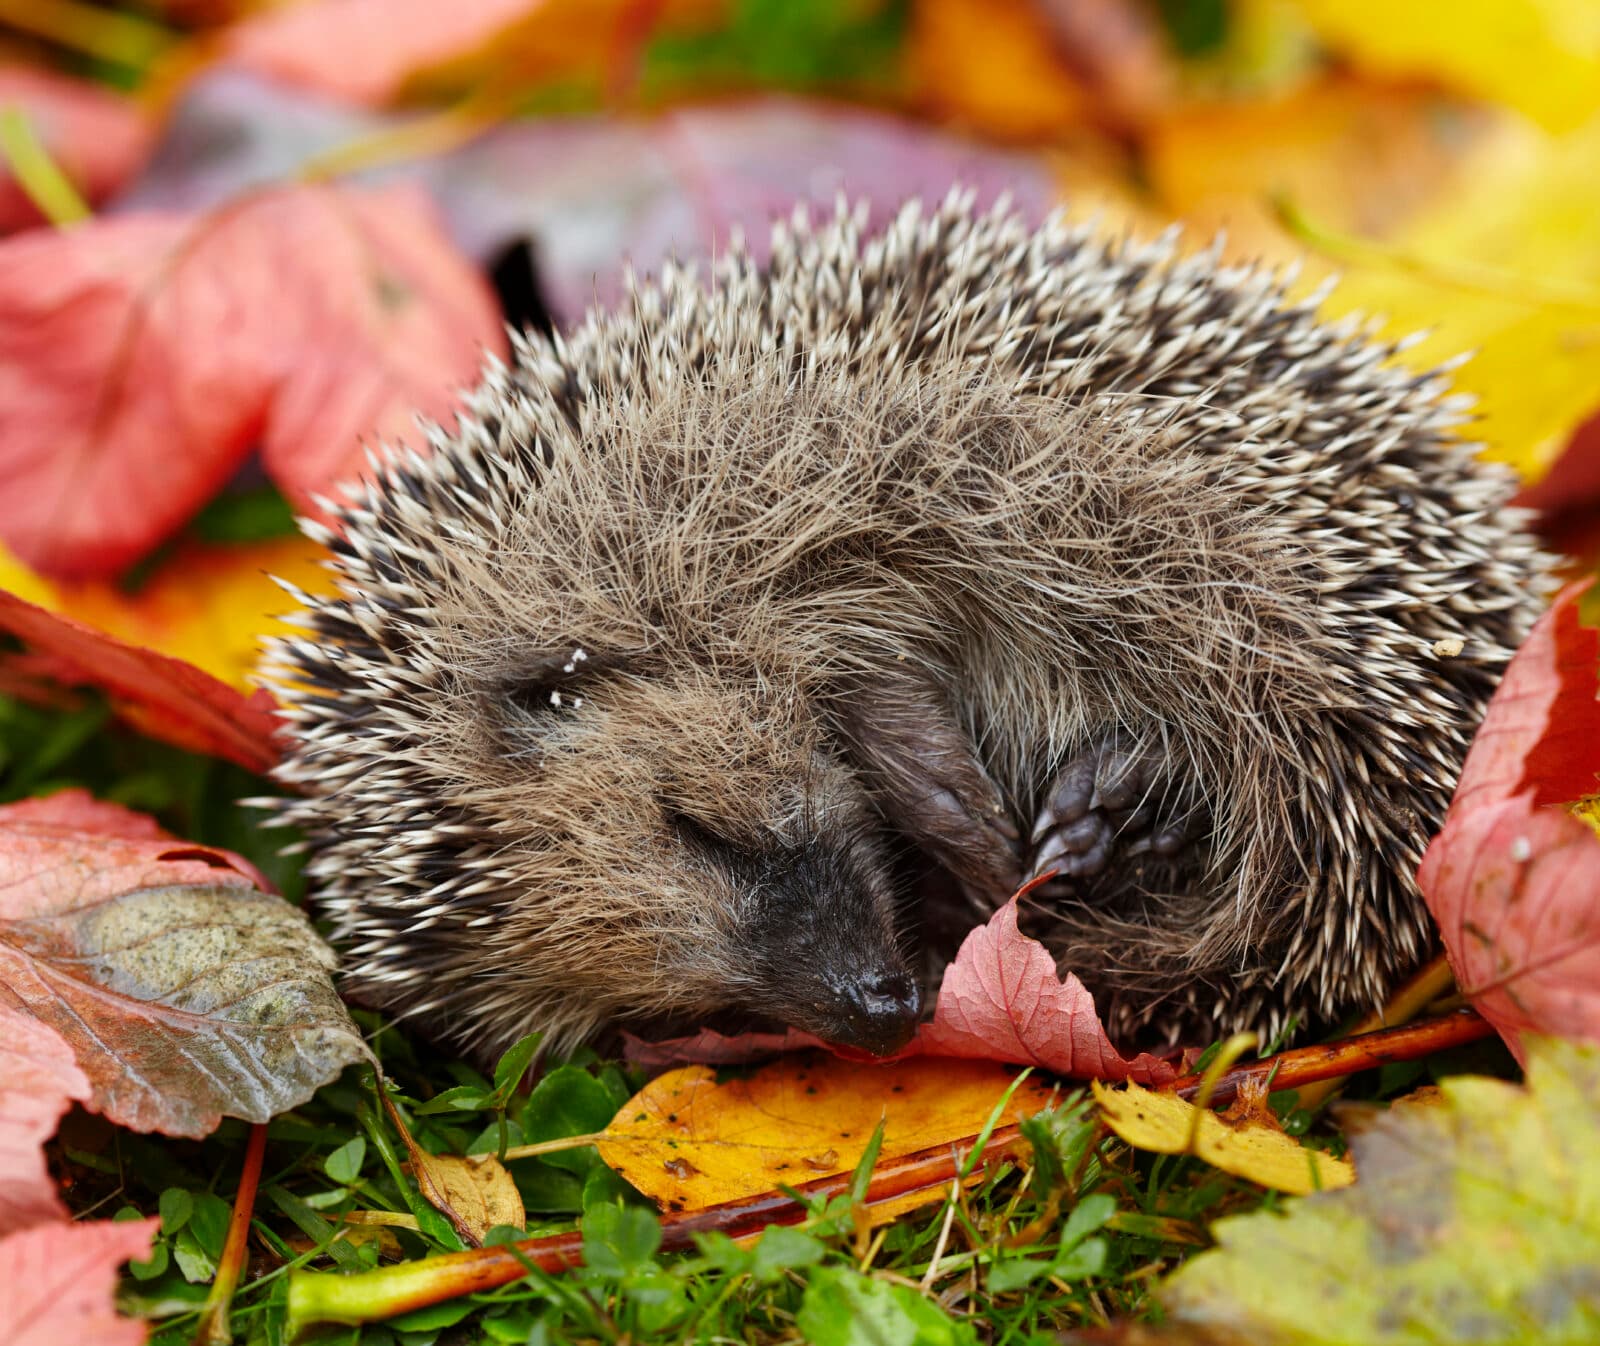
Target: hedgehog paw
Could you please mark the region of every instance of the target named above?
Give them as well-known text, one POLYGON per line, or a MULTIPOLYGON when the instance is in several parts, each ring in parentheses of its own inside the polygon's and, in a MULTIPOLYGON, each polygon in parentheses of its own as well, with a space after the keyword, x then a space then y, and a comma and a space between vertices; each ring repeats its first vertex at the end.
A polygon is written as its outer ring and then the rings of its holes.
POLYGON ((1179 855, 1202 830, 1198 810, 1175 807, 1170 798, 1163 760, 1157 753, 1124 751, 1111 742, 1087 749, 1066 761, 1058 773, 1039 812, 1030 838, 1031 860, 1026 870, 1031 878, 1050 872, 1067 881, 1099 878, 1109 872, 1115 862, 1146 855, 1169 861, 1179 855))

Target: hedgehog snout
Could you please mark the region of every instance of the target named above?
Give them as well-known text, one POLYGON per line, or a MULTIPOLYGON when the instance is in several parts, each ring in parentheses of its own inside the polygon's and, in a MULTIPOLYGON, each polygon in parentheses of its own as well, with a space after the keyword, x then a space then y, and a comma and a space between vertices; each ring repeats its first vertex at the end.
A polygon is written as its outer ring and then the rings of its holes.
POLYGON ((906 1045, 915 1032, 921 1013, 921 992, 916 980, 908 971, 878 969, 848 980, 837 987, 831 1017, 835 1026, 825 1036, 834 1043, 858 1048, 876 1055, 889 1055, 906 1045))

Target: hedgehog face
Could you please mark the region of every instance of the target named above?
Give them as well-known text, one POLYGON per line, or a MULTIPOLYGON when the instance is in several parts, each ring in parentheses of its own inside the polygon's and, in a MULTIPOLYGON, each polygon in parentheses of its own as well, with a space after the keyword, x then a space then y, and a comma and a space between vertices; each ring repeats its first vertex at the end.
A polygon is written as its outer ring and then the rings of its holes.
POLYGON ((856 775, 833 754, 796 690, 775 690, 771 680, 634 662, 621 667, 600 655, 562 662, 560 687, 547 674, 502 690, 499 714, 484 718, 499 738, 501 770, 489 801, 500 834, 523 839, 500 853, 500 866, 516 875, 511 914, 492 934, 512 947, 524 991, 570 1015, 574 1002, 603 1020, 660 1017, 688 1020, 723 1011, 750 1013, 879 1054, 902 1047, 919 1018, 919 990, 897 940, 891 871, 878 820, 856 775))

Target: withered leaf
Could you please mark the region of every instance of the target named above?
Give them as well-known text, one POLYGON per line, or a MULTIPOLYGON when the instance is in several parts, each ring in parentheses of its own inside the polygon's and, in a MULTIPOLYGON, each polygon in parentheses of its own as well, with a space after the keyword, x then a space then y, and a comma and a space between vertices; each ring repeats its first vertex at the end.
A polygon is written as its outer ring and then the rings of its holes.
POLYGON ((211 1132, 223 1114, 261 1123, 303 1101, 368 1051, 331 984, 334 957, 299 910, 264 890, 254 869, 236 855, 176 841, 141 816, 70 789, 49 798, 0 807, 0 1004, 17 1008, 56 1030, 71 1046, 93 1090, 87 1106, 130 1128, 196 1138, 211 1132))

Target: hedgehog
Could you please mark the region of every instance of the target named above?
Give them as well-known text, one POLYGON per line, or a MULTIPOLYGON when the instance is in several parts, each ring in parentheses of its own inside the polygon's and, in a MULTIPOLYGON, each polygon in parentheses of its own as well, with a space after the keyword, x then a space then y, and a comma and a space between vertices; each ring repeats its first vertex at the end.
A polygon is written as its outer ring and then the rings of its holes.
POLYGON ((272 658, 294 744, 278 776, 297 792, 279 819, 302 830, 314 894, 331 920, 348 992, 483 1060, 534 1030, 555 1047, 663 1025, 777 1023, 881 1055, 907 1042, 957 941, 1033 875, 1022 926, 1085 981, 1120 1039, 1163 1042, 1247 1028, 1270 1034, 1375 1007, 1434 944, 1414 875, 1498 678, 1548 590, 1546 562, 1509 499, 1513 482, 1460 439, 1469 406, 1443 370, 1409 371, 1369 325, 1319 320, 1321 293, 1296 301, 1289 275, 1180 249, 1178 237, 1114 241, 1059 214, 1040 226, 954 194, 933 210, 911 203, 876 235, 859 208, 778 223, 764 266, 736 241, 706 275, 674 265, 564 336, 519 335, 509 363, 492 362, 454 429, 428 427, 429 450, 389 455, 311 535, 330 546, 336 593, 309 597, 272 658))

